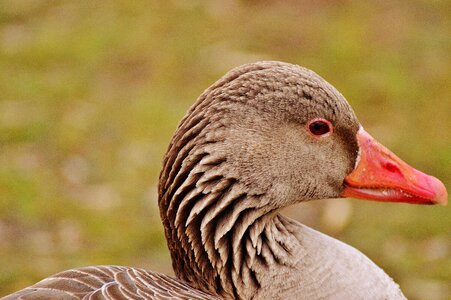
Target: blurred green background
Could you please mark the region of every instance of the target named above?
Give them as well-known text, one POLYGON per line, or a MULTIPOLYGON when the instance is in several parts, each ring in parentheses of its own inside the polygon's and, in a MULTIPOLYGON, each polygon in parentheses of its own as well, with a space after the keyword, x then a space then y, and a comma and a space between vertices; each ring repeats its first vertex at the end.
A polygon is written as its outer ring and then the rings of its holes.
MULTIPOLYGON (((156 184, 163 154, 179 120, 201 92, 231 68, 244 63, 267 59, 287 61, 311 68, 337 87, 349 100, 367 131, 413 166, 439 177, 451 189, 451 104, 450 93, 451 63, 451 2, 438 0, 384 1, 206 1, 76 1, 0 0, 0 296, 19 289, 55 272, 78 266, 100 264, 123 264, 171 273, 170 261, 156 204, 156 184)), ((329 200, 300 205, 290 209, 290 214, 300 221, 350 244, 361 250, 394 277, 410 299, 451 299, 451 208, 378 203, 353 200, 329 200)))

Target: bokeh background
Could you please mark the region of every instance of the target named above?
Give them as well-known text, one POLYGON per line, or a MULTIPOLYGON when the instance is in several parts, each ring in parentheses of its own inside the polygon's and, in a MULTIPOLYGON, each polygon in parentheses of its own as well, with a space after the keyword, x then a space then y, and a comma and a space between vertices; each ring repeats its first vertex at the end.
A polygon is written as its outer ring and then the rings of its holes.
MULTIPOLYGON (((450 97, 451 59, 451 2, 446 0, 374 1, 257 1, 209 0, 114 1, 0 0, 0 296, 19 289, 55 272, 74 267, 97 264, 120 264, 143 267, 171 274, 170 261, 156 204, 156 185, 163 154, 179 120, 201 92, 232 67, 259 60, 282 60, 311 68, 337 87, 349 100, 367 131, 409 163, 440 178, 451 189, 451 101, 450 97)), ((350 244, 361 250, 394 277, 410 299, 451 299, 451 207, 434 207, 379 203, 341 199, 302 204, 290 209, 289 213, 300 221, 350 244)))

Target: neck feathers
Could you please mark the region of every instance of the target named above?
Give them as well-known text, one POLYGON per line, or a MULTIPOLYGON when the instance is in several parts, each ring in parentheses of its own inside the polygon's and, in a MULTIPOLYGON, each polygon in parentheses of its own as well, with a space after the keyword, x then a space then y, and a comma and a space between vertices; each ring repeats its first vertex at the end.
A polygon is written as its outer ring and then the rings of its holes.
POLYGON ((203 114, 209 111, 205 109, 198 114, 191 114, 182 121, 170 145, 164 160, 159 186, 159 205, 175 273, 181 279, 200 289, 226 297, 235 298, 242 298, 244 293, 251 295, 259 289, 261 272, 275 264, 289 264, 290 251, 294 245, 289 241, 292 234, 286 227, 286 220, 281 218, 266 205, 265 194, 252 192, 227 169, 227 158, 221 155, 221 151, 212 151, 213 147, 218 147, 224 140, 224 128, 220 122, 213 122, 203 114))

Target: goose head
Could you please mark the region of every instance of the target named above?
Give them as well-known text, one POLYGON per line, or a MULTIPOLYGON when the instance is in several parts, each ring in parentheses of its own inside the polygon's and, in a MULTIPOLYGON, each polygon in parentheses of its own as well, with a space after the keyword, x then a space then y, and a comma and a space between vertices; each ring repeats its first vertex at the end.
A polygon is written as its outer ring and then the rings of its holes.
POLYGON ((174 138, 178 143, 178 148, 173 145, 168 155, 173 156, 185 146, 181 142, 192 144, 195 151, 183 154, 188 161, 201 152, 205 155, 196 164, 198 173, 210 171, 218 178, 222 176, 238 180, 249 194, 264 194, 267 201, 260 205, 275 208, 307 200, 349 197, 381 201, 414 203, 421 204, 447 204, 447 191, 440 181, 411 167, 374 139, 364 130, 347 101, 334 87, 312 71, 298 66, 279 62, 262 62, 237 67, 204 92, 181 123, 174 138), (221 162, 220 167, 214 162, 221 162))
MULTIPOLYGON (((221 294, 236 295, 234 291, 240 282, 255 282, 255 291, 261 284, 257 272, 257 268, 248 264, 264 250, 258 240, 266 221, 282 207, 308 200, 350 197, 380 201, 403 202, 421 204, 447 204, 447 191, 440 181, 411 167, 381 145, 364 130, 347 101, 334 87, 312 71, 292 64, 268 61, 245 65, 232 70, 204 92, 190 109, 177 128, 165 157, 159 183, 159 204, 174 268, 178 277, 199 288, 221 294)), ((288 245, 284 255, 277 251, 278 260, 291 255, 288 245)), ((268 249, 273 246, 269 240, 268 249)))

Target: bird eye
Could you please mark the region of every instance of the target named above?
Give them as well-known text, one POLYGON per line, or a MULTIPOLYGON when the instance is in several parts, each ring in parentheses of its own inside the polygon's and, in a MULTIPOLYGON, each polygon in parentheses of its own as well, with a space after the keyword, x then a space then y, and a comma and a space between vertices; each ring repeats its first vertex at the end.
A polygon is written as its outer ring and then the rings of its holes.
POLYGON ((309 132, 313 135, 318 137, 323 136, 332 132, 332 124, 328 121, 324 119, 316 119, 309 122, 308 127, 309 132))

